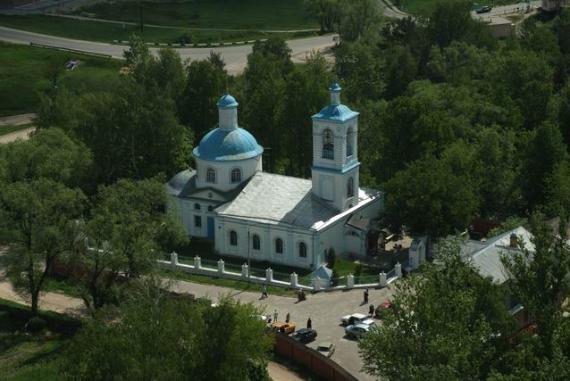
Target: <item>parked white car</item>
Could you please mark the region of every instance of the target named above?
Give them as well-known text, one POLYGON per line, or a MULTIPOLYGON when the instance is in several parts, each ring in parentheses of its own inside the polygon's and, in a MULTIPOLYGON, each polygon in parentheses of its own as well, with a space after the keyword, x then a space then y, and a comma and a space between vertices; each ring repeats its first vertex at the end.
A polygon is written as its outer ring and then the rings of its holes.
POLYGON ((361 337, 369 332, 376 327, 375 323, 369 324, 358 323, 354 325, 349 325, 349 326, 345 328, 345 332, 346 336, 357 339, 360 339, 361 337))
POLYGON ((358 313, 354 313, 354 314, 343 316, 341 319, 341 323, 343 326, 347 326, 355 324, 360 322, 368 318, 369 316, 364 314, 358 313))

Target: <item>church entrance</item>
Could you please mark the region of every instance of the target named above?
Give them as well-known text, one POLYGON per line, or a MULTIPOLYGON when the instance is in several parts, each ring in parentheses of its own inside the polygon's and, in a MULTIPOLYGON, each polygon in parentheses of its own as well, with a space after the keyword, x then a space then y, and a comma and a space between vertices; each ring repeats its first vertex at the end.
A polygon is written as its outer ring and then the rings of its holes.
POLYGON ((207 238, 213 240, 214 238, 215 227, 214 224, 214 218, 212 217, 207 217, 207 238))

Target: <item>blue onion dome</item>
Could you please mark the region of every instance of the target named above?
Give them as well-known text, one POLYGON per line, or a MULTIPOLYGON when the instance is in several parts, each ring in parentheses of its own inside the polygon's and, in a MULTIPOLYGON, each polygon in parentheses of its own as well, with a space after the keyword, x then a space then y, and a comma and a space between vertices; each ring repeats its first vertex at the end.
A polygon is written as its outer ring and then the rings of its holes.
POLYGON ((231 95, 229 94, 225 94, 227 95, 224 95, 218 100, 217 105, 220 108, 230 108, 237 107, 238 103, 235 98, 231 95))
POLYGON ((259 145, 254 137, 246 130, 240 127, 233 129, 227 129, 217 128, 211 131, 203 137, 198 147, 194 148, 193 153, 194 157, 205 160, 214 161, 223 161, 242 160, 252 158, 263 154, 263 148, 259 145))

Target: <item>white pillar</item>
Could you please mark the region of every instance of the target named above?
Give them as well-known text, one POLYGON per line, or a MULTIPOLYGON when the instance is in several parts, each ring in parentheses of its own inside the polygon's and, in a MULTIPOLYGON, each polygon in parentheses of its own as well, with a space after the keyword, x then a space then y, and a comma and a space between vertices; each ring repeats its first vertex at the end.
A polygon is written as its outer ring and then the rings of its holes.
POLYGON ((315 291, 319 291, 321 288, 321 279, 317 276, 313 278, 313 287, 315 291))
POLYGON ((347 288, 350 289, 354 287, 354 276, 353 274, 349 274, 347 277, 347 288))
POLYGON ((291 275, 290 273, 290 279, 291 287, 294 288, 298 288, 298 276, 294 271, 291 275))
POLYGON ((242 277, 247 278, 249 274, 249 269, 247 264, 243 264, 242 267, 242 277))
POLYGON ((272 282, 273 280, 273 270, 271 268, 267 268, 266 271, 266 281, 268 282, 272 282))
POLYGON ((171 258, 171 265, 175 270, 178 265, 178 254, 176 252, 172 252, 170 256, 171 258))
POLYGON ((195 269, 200 269, 201 267, 201 258, 199 256, 195 256, 194 259, 194 265, 195 269))
POLYGON ((402 276, 402 270, 400 262, 395 265, 395 274, 397 278, 401 278, 402 276))
POLYGON ((385 272, 381 272, 379 275, 379 283, 380 287, 385 287, 387 284, 387 276, 385 272))
POLYGON ((218 266, 218 272, 220 275, 224 273, 225 265, 224 261, 221 259, 217 262, 218 266))

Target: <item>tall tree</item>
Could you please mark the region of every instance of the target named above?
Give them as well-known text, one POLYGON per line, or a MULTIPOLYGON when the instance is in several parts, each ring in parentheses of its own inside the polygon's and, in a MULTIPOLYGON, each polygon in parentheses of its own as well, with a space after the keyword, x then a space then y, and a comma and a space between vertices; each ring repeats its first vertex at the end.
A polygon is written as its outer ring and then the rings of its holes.
POLYGON ((82 232, 82 236, 86 237, 89 247, 79 246, 68 259, 73 264, 78 265, 79 269, 87 273, 83 280, 86 292, 84 299, 88 307, 93 310, 101 307, 106 303, 112 302, 118 293, 119 286, 124 286, 126 282, 119 277, 125 273, 127 281, 152 272, 156 267, 156 261, 161 254, 184 241, 185 235, 177 224, 164 213, 166 198, 161 181, 154 179, 137 181, 121 180, 112 185, 100 187, 95 206, 91 212, 91 216, 82 232))
POLYGON ((320 27, 320 32, 325 33, 332 32, 338 24, 341 13, 340 0, 304 0, 304 5, 309 13, 318 20, 320 27))
POLYGON ((481 277, 473 267, 461 258, 458 243, 452 240, 442 242, 438 247, 438 261, 425 266, 421 276, 413 276, 402 280, 396 287, 396 292, 392 301, 393 308, 376 330, 364 336, 359 345, 365 371, 379 379, 394 380, 484 380, 505 352, 507 339, 513 328, 513 321, 505 306, 503 290, 489 280, 481 277))
POLYGON ((27 182, 17 181, 4 186, 0 191, 0 207, 2 219, 0 223, 0 236, 5 238, 10 248, 4 259, 8 275, 17 289, 30 297, 32 314, 37 315, 39 306, 40 294, 45 284, 46 277, 51 270, 56 259, 62 256, 71 249, 75 239, 73 226, 82 215, 86 200, 81 191, 68 188, 62 184, 46 178, 42 178, 27 182))

